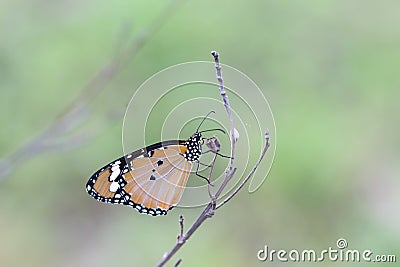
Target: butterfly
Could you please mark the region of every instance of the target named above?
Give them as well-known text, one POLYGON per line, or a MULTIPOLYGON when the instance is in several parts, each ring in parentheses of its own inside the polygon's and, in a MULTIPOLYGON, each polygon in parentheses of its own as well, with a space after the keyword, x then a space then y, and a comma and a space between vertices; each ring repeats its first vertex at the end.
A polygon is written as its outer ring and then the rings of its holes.
MULTIPOLYGON (((201 137, 203 132, 217 130, 221 131, 225 133, 222 129, 212 129, 199 132, 199 128, 208 116, 215 111, 210 111, 203 119, 199 125, 195 133, 186 140, 171 140, 157 143, 135 151, 115 160, 101 168, 91 176, 86 185, 86 190, 89 195, 98 201, 124 205, 133 207, 139 212, 155 216, 162 215, 166 215, 168 211, 175 207, 180 200, 182 196, 194 163, 198 162, 196 174, 210 182, 207 178, 197 173, 200 162, 200 156, 208 151, 202 153, 202 146, 206 138, 201 137)), ((215 149, 209 151, 219 154, 215 149)))

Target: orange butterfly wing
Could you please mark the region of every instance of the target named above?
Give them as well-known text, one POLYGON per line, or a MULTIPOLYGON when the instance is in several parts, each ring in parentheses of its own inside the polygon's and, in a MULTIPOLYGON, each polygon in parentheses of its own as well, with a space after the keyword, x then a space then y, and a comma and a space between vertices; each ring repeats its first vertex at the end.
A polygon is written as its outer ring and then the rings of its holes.
POLYGON ((187 147, 185 141, 167 141, 150 146, 144 149, 139 150, 120 158, 105 166, 91 176, 86 185, 87 192, 94 198, 99 201, 132 206, 140 212, 149 214, 154 216, 159 215, 164 215, 178 203, 181 198, 189 176, 192 166, 192 161, 187 160, 183 155, 187 152, 187 147))

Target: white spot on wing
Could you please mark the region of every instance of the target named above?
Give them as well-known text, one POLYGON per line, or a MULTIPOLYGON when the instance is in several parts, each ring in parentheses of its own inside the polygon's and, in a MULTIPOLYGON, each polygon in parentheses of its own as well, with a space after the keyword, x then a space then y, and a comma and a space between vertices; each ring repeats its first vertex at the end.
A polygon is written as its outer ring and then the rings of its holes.
POLYGON ((120 174, 120 170, 118 169, 119 170, 114 170, 110 176, 109 179, 110 181, 114 181, 119 175, 120 174))
POLYGON ((109 188, 110 193, 111 192, 115 192, 119 189, 119 185, 118 183, 114 181, 115 182, 112 182, 109 188))
POLYGON ((120 166, 118 165, 113 165, 111 169, 112 172, 116 171, 120 169, 120 166))

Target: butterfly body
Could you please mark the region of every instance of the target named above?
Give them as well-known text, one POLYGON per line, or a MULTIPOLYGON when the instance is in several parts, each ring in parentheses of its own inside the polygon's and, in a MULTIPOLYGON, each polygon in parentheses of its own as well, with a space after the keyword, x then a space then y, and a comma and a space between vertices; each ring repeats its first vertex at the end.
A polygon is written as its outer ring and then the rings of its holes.
POLYGON ((198 162, 202 152, 201 146, 204 142, 201 133, 197 132, 186 140, 173 140, 157 143, 142 149, 135 151, 108 164, 93 174, 88 181, 86 185, 86 190, 90 196, 99 201, 130 206, 141 212, 155 216, 160 215, 164 215, 178 203, 182 195, 192 168, 193 162, 198 162))

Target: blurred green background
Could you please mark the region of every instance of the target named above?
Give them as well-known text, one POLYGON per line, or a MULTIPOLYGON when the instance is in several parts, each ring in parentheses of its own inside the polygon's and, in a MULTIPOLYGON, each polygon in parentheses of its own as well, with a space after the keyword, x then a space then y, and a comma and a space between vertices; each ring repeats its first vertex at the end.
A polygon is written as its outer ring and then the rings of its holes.
MULTIPOLYGON (((184 1, 177 2, 148 1, 12 1, 0 1, 0 153, 2 173, 0 180, 0 266, 154 266, 176 241, 179 214, 184 213, 187 227, 203 209, 174 209, 165 217, 153 217, 140 214, 127 207, 108 205, 94 201, 85 192, 84 185, 92 173, 104 164, 122 155, 121 130, 123 113, 135 89, 145 80, 159 70, 178 63, 196 60, 211 60, 210 50, 219 50, 222 63, 236 67, 251 77, 264 92, 274 113, 277 132, 277 148, 274 164, 265 183, 255 194, 249 194, 244 190, 199 229, 168 266, 183 258, 182 266, 309 266, 309 263, 258 262, 256 253, 266 245, 273 249, 317 249, 336 248, 336 240, 343 237, 348 241, 350 249, 368 249, 377 254, 395 254, 400 257, 399 103, 400 93, 400 4, 396 1, 184 1), (109 66, 91 88, 85 87, 105 66, 109 66), (41 143, 33 142, 42 132, 41 143), (55 122, 62 126, 47 130, 55 122)), ((352 266, 360 264, 326 261, 317 265, 330 266, 352 266)), ((381 263, 376 266, 395 266, 395 263, 381 263)))

